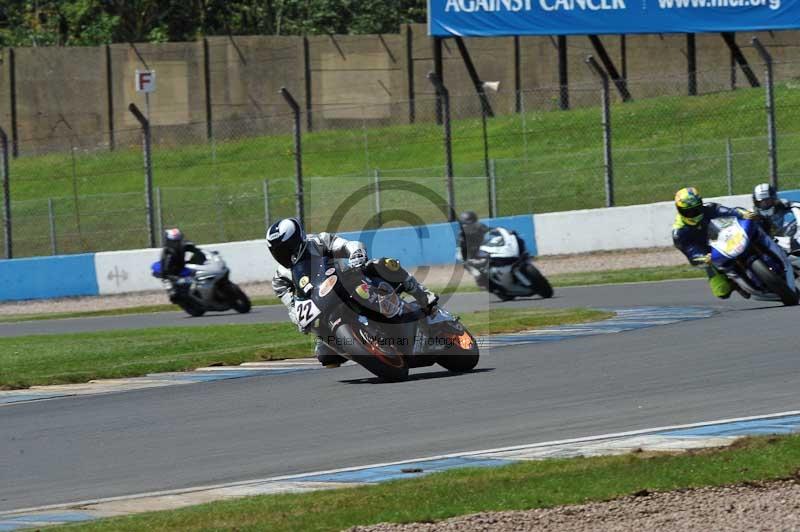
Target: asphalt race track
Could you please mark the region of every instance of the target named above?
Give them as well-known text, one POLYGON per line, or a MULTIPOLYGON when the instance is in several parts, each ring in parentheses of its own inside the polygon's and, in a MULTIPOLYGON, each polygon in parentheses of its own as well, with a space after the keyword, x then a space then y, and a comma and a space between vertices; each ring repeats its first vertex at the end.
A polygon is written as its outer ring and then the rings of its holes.
MULTIPOLYGON (((617 334, 578 338, 560 342, 495 349, 483 355, 478 372, 454 376, 435 368, 416 370, 410 382, 381 384, 359 366, 84 397, 77 397, 0 406, 0 511, 49 504, 408 459, 464 450, 473 450, 798 409, 799 365, 797 343, 799 309, 743 300, 714 301, 703 280, 561 289, 555 299, 501 303, 496 306, 532 305, 543 307, 585 306, 606 307, 669 305, 713 307, 720 312, 711 318, 617 334)), ((249 316, 228 315, 190 320, 178 314, 3 324, 2 334, 88 330, 180 324, 266 321, 285 318, 282 309, 261 308, 249 316)), ((486 306, 483 294, 454 295, 448 307, 457 311, 486 306)))
MULTIPOLYGON (((721 306, 709 294, 705 280, 692 281, 567 288, 557 289, 554 299, 527 298, 504 303, 485 293, 470 293, 447 295, 442 298, 446 308, 456 313, 477 310, 512 308, 520 306, 547 307, 577 307, 581 306, 604 307, 642 306, 649 305, 676 305, 721 306)), ((232 323, 244 324, 287 321, 287 313, 282 305, 254 307, 249 314, 241 315, 232 311, 224 313, 209 313, 199 318, 192 318, 182 311, 87 318, 76 318, 0 323, 0 337, 17 336, 36 334, 55 334, 163 327, 203 326, 232 323)), ((747 303, 737 296, 733 296, 733 302, 723 302, 723 307, 736 308, 746 307, 747 303)))

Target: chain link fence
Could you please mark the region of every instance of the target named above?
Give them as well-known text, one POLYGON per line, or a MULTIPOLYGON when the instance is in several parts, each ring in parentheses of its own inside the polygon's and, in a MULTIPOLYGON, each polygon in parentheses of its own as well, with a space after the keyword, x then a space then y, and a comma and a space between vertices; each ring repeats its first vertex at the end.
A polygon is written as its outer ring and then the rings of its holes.
MULTIPOLYGON (((25 154, 10 161, 11 216, 14 257, 148 247, 152 231, 158 243, 161 229, 179 225, 194 242, 205 243, 263 238, 266 223, 296 214, 298 177, 302 178, 305 222, 309 231, 339 231, 445 222, 457 211, 472 210, 486 217, 604 207, 609 201, 605 182, 610 174, 615 206, 670 200, 679 187, 697 185, 706 196, 748 193, 756 183, 770 180, 770 155, 764 86, 751 87, 728 67, 696 73, 697 96, 688 96, 685 75, 623 80, 633 99, 623 103, 617 83, 609 83, 610 146, 605 146, 601 81, 569 86, 569 110, 562 109, 566 87, 552 87, 519 92, 508 91, 454 94, 449 96, 450 142, 446 144, 444 102, 431 84, 427 91, 417 90, 413 104, 386 99, 298 108, 298 117, 287 104, 260 112, 232 113, 209 126, 205 120, 178 125, 158 123, 151 127, 152 228, 149 224, 141 127, 115 130, 115 149, 109 149, 108 135, 99 134, 86 138, 64 133, 46 154, 25 154), (301 150, 296 149, 292 132, 297 117, 301 126, 301 150), (448 182, 452 182, 453 206, 448 204, 448 182), (313 116, 314 130, 308 131, 308 113, 313 116), (452 181, 448 177, 448 159, 452 162, 452 181), (295 173, 301 156, 301 177, 295 173)), ((777 157, 781 188, 800 187, 800 80, 792 76, 800 64, 774 64, 777 157)), ((763 64, 751 64, 762 86, 765 81, 763 64)))

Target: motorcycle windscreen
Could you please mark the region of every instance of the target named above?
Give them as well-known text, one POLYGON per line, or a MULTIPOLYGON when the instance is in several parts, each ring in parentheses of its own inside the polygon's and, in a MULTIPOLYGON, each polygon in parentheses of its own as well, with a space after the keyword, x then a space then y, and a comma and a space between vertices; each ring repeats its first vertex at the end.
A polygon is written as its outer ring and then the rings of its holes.
POLYGON ((722 262, 736 258, 743 254, 749 245, 749 238, 746 229, 740 224, 738 219, 734 217, 726 217, 713 220, 709 226, 709 244, 712 248, 712 261, 717 262, 722 262))

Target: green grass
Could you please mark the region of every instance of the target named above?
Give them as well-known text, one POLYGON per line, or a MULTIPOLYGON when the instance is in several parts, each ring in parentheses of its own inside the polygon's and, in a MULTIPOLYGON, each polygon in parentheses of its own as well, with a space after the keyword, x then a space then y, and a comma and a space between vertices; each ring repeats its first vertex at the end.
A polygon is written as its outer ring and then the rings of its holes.
POLYGON ((800 455, 800 436, 750 438, 739 441, 729 448, 672 455, 643 453, 618 456, 536 461, 489 469, 462 469, 436 474, 420 479, 395 481, 373 486, 298 494, 260 496, 194 506, 174 511, 151 513, 64 527, 63 530, 108 531, 170 530, 305 531, 340 531, 352 526, 389 522, 401 523, 438 521, 451 517, 484 511, 522 510, 607 500, 647 490, 658 491, 756 482, 771 479, 796 478, 800 455))
POLYGON ((550 279, 553 286, 560 287, 640 282, 655 282, 659 281, 701 278, 705 277, 705 272, 687 265, 682 266, 636 268, 595 272, 585 272, 553 275, 550 279))
MULTIPOLYGON (((12 389, 40 385, 86 382, 93 379, 131 377, 156 372, 184 371, 212 364, 233 365, 248 361, 272 360, 312 356, 314 337, 299 334, 295 326, 289 323, 248 325, 220 325, 201 327, 177 327, 59 335, 40 335, 20 337, 0 338, 0 388, 12 389)), ((494 310, 465 314, 462 319, 474 334, 510 332, 560 324, 594 321, 609 317, 611 313, 585 309, 522 309, 518 310, 494 310)))
MULTIPOLYGON (((102 310, 88 311, 55 312, 43 313, 28 313, 0 316, 0 323, 9 323, 27 321, 37 321, 57 319, 103 317, 127 315, 157 313, 174 311, 183 312, 176 305, 168 304, 159 304, 155 305, 144 305, 131 307, 106 309, 102 310)), ((256 297, 251 299, 253 305, 274 305, 280 303, 278 298, 270 296, 256 297)))
MULTIPOLYGON (((743 89, 694 97, 669 96, 637 100, 613 107, 616 200, 619 206, 670 199, 676 189, 691 183, 709 196, 726 194, 726 138, 732 139, 735 192, 744 193, 767 176, 766 122, 762 89, 743 89)), ((22 157, 11 162, 16 255, 21 256, 50 253, 47 198, 55 198, 56 238, 60 252, 121 249, 146 246, 141 154, 137 146, 112 152, 55 154, 22 157)), ((162 188, 163 225, 181 225, 192 239, 202 243, 263 237, 264 204, 261 181, 269 179, 271 218, 294 214, 292 142, 289 135, 264 136, 217 142, 213 148, 196 137, 163 138, 153 154, 155 185, 162 188)), ((444 191, 441 128, 431 123, 312 132, 304 135, 304 167, 308 228, 356 229, 373 225, 374 203, 370 188, 338 224, 329 225, 334 210, 356 190, 373 182, 372 170, 379 167, 385 179, 400 178, 429 187, 442 197, 432 202, 411 193, 383 192, 383 209, 405 209, 424 222, 443 221, 442 206, 444 191)), ((584 107, 568 111, 531 111, 523 115, 499 115, 488 122, 490 157, 497 160, 498 204, 501 216, 604 206, 602 140, 599 107, 584 107)), ((487 206, 480 121, 463 117, 453 123, 457 207, 486 214, 487 206)), ((788 189, 800 185, 800 119, 800 91, 788 84, 776 86, 781 185, 788 189)))

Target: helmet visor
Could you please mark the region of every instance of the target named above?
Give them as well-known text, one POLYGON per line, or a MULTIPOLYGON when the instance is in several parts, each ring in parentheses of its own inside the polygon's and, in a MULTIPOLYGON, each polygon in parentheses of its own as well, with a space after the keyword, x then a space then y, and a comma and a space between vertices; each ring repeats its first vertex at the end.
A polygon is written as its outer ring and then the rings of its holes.
POLYGON ((755 207, 760 210, 768 210, 774 207, 776 202, 774 198, 769 197, 764 199, 754 201, 755 207))
POLYGON ((703 205, 699 205, 694 207, 680 208, 678 209, 681 216, 689 220, 698 221, 702 219, 703 213, 703 205))
POLYGON ((292 253, 290 249, 283 246, 276 247, 270 248, 272 254, 276 261, 282 266, 286 268, 291 268, 292 264, 292 253))

